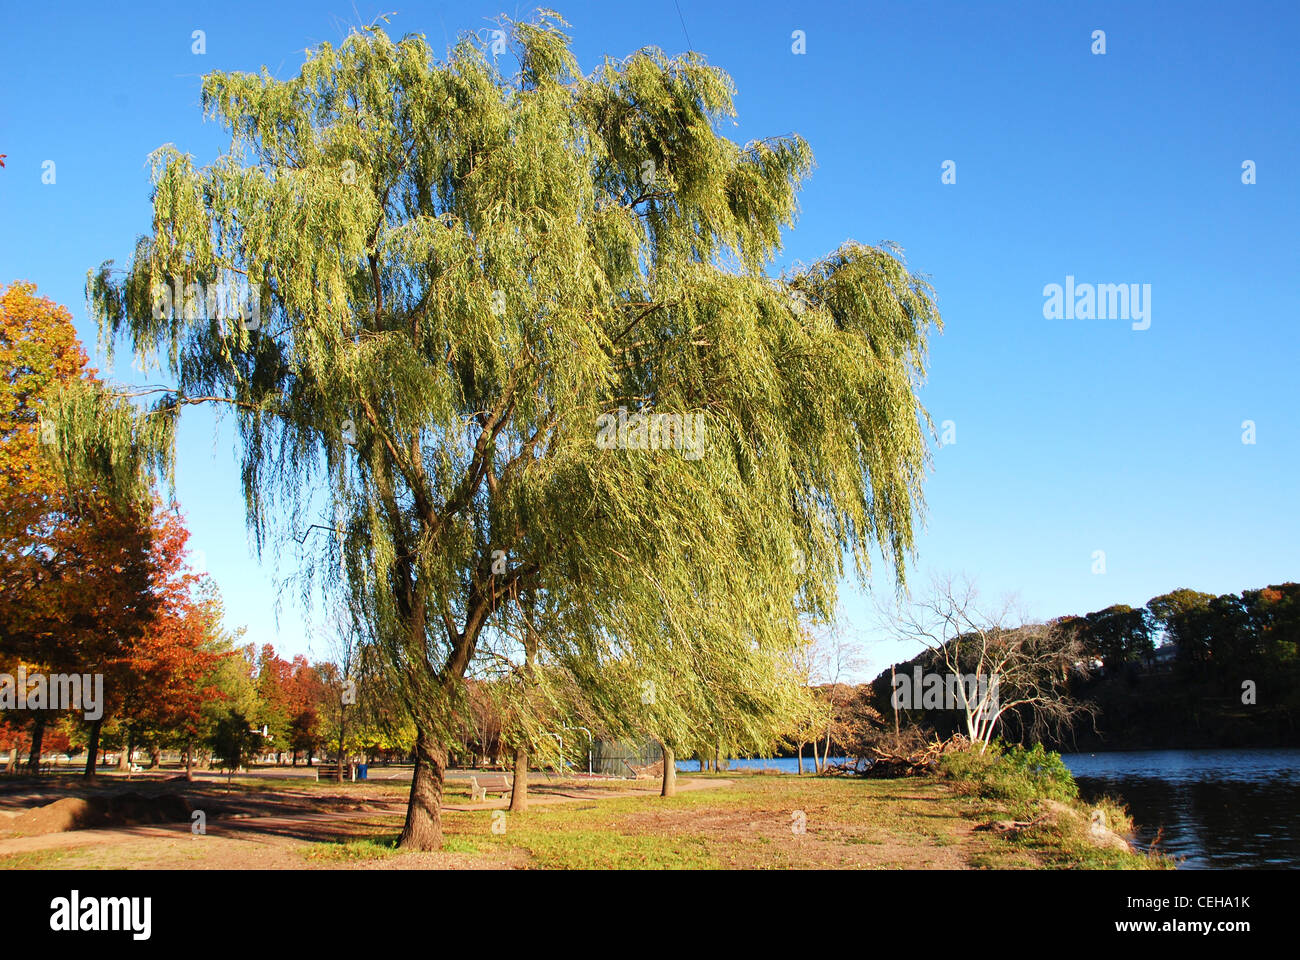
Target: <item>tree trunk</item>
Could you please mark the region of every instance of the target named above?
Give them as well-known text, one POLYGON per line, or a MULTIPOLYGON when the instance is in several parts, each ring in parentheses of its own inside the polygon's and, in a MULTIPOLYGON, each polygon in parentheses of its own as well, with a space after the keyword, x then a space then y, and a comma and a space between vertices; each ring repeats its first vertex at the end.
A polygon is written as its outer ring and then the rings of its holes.
POLYGON ((84 774, 85 778, 92 778, 96 776, 96 767, 99 751, 100 735, 103 717, 92 721, 89 740, 87 748, 87 764, 84 774))
POLYGON ((528 793, 528 752, 526 747, 521 744, 515 748, 514 771, 509 811, 521 813, 527 811, 528 793))
MULTIPOLYGON (((898 742, 900 738, 899 711, 897 697, 891 696, 891 702, 893 706, 895 733, 895 741, 898 742)), ((895 683, 895 665, 891 664, 891 690, 897 690, 895 683)))
POLYGON ((159 746, 155 745, 150 749, 150 769, 156 769, 160 767, 161 763, 161 750, 159 746))
POLYGON ((193 753, 192 742, 187 741, 185 748, 185 777, 187 782, 193 782, 193 753))
POLYGON ((124 745, 123 749, 119 756, 118 767, 119 772, 123 771, 127 771, 129 780, 130 757, 133 751, 132 736, 128 733, 124 745))
MULTIPOLYGON (((509 811, 521 813, 527 811, 528 791, 528 756, 527 743, 521 738, 515 750, 514 773, 509 811)), ((535 605, 533 596, 530 594, 525 596, 524 607, 526 611, 524 643, 525 647, 524 679, 526 684, 532 684, 534 675, 534 663, 537 646, 537 638, 533 629, 532 615, 535 605)))
POLYGON ((798 774, 802 775, 804 771, 803 764, 803 749, 804 745, 801 741, 798 745, 798 750, 797 754, 798 760, 798 774))
POLYGON ((39 775, 40 771, 40 757, 42 750, 43 738, 46 722, 46 716, 44 712, 37 712, 33 721, 32 739, 28 763, 29 772, 39 775))
POLYGON ((341 784, 343 780, 344 749, 346 733, 346 706, 341 707, 340 724, 338 747, 338 759, 336 775, 336 782, 341 784))
POLYGON ((398 847, 409 850, 428 851, 440 849, 442 841, 440 810, 447 753, 445 747, 434 743, 430 735, 417 727, 415 763, 405 825, 398 842, 398 847))
POLYGON ((676 792, 676 782, 675 759, 673 750, 665 745, 662 749, 663 753, 663 771, 661 797, 673 797, 676 792))

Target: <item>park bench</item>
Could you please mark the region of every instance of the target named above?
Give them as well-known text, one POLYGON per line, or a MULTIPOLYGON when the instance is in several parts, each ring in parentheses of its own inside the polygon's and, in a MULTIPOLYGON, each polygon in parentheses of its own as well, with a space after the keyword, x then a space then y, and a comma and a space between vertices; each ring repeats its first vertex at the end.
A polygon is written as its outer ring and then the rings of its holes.
MULTIPOLYGON (((339 765, 336 763, 329 764, 324 763, 316 765, 317 780, 320 782, 337 782, 339 765)), ((345 767, 343 777, 346 782, 351 779, 351 770, 345 767)))
POLYGON ((505 795, 512 791, 512 784, 509 778, 502 774, 484 774, 470 777, 471 802, 485 801, 488 793, 505 795))

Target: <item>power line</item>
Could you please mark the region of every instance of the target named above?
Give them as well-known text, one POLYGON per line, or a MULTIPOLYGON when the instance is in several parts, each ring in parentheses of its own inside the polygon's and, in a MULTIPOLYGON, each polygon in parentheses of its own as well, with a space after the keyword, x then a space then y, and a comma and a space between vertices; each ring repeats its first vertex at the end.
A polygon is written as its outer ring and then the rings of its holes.
POLYGON ((677 10, 683 31, 689 50, 693 52, 693 45, 690 39, 678 0, 674 0, 674 4, 677 10))

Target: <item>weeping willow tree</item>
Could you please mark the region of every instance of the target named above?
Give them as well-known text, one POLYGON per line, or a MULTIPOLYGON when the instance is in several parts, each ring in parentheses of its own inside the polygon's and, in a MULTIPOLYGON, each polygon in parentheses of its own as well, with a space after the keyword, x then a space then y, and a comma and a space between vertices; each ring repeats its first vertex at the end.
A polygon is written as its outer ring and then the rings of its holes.
POLYGON ((558 16, 544 14, 487 37, 466 36, 439 61, 421 35, 394 41, 376 26, 311 51, 296 78, 217 72, 202 81, 204 110, 231 131, 230 149, 207 167, 169 145, 153 156, 153 227, 123 271, 109 262, 88 277, 87 294, 107 345, 127 336, 141 362, 156 361, 172 382, 144 406, 137 397, 69 395, 62 407, 58 445, 71 478, 89 471, 130 498, 148 469, 167 470, 176 420, 189 405, 226 409, 238 424, 246 516, 261 552, 300 538, 319 561, 303 565, 319 589, 338 590, 385 661, 416 726, 416 764, 402 846, 438 847, 445 748, 465 708, 465 678, 486 677, 517 706, 516 736, 545 738, 528 705, 551 703, 543 686, 560 676, 611 724, 641 722, 668 747, 732 732, 779 709, 786 679, 774 665, 797 643, 800 614, 829 615, 845 567, 865 578, 877 549, 900 580, 920 509, 929 422, 913 391, 923 376, 927 334, 939 321, 931 290, 892 249, 847 243, 816 264, 777 275, 770 269, 813 157, 797 135, 738 144, 718 132, 734 111, 730 78, 695 54, 672 57, 650 48, 581 73, 558 16), (518 630, 528 608, 537 629, 518 630))

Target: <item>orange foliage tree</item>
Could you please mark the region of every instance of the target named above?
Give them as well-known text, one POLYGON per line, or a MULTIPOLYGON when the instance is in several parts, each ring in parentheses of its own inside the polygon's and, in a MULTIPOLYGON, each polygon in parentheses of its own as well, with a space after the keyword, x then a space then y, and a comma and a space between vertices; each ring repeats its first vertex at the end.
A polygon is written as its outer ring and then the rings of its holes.
MULTIPOLYGON (((206 655, 198 648, 205 612, 191 600, 196 579, 183 568, 186 532, 178 519, 119 507, 91 487, 69 491, 44 450, 53 440, 41 416, 51 390, 74 381, 95 379, 66 309, 38 295, 33 284, 16 283, 0 288, 0 510, 0 670, 13 674, 22 665, 30 672, 104 674, 104 715, 91 722, 86 774, 93 775, 100 730, 110 710, 120 710, 138 724, 182 726, 196 718, 206 655)), ((47 726, 57 711, 12 711, 4 719, 12 752, 20 739, 30 744, 30 766, 37 769, 47 726)))

